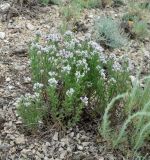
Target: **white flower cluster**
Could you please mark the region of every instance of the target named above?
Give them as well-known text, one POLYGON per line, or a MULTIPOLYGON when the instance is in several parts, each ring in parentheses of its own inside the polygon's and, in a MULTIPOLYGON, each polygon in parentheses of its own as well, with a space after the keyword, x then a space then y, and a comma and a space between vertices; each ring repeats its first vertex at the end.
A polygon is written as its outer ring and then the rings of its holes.
POLYGON ((44 85, 42 83, 38 83, 38 82, 34 84, 33 87, 34 90, 39 89, 41 89, 44 85))
POLYGON ((49 76, 54 77, 52 76, 57 76, 57 73, 55 72, 50 71, 49 73, 48 71, 49 76))
POLYGON ((64 72, 68 74, 69 74, 71 70, 71 66, 70 65, 66 65, 68 66, 64 66, 62 69, 62 72, 64 72))
POLYGON ((84 58, 81 60, 76 61, 76 65, 78 69, 82 68, 85 74, 86 73, 91 69, 88 67, 88 65, 87 60, 84 58))
POLYGON ((64 43, 66 48, 70 49, 74 49, 75 47, 75 43, 76 45, 75 41, 71 40, 73 41, 67 42, 64 43))
POLYGON ((75 74, 77 81, 78 83, 79 81, 79 80, 85 76, 85 73, 82 73, 81 75, 80 71, 76 71, 75 74))
POLYGON ((49 85, 52 87, 56 87, 58 82, 55 78, 50 78, 48 81, 49 85))
POLYGON ((68 96, 72 96, 75 91, 73 88, 69 88, 71 89, 67 90, 66 95, 68 96))
POLYGON ((109 81, 111 84, 111 82, 116 83, 117 83, 116 79, 112 77, 109 81))
POLYGON ((73 53, 64 49, 62 50, 60 50, 58 54, 56 56, 60 57, 58 56, 60 56, 64 58, 72 58, 73 57, 73 53))
POLYGON ((97 43, 93 41, 91 41, 90 40, 89 45, 91 45, 91 47, 95 50, 100 51, 98 52, 103 52, 104 51, 103 47, 102 47, 97 43))
POLYGON ((29 107, 31 105, 31 101, 33 101, 39 99, 40 95, 39 93, 35 92, 35 93, 31 95, 30 93, 26 93, 25 96, 20 96, 22 97, 18 98, 15 104, 16 106, 20 105, 21 102, 22 104, 22 101, 25 107, 29 107))
POLYGON ((45 37, 47 38, 45 39, 50 40, 54 42, 58 42, 62 39, 61 38, 58 34, 50 34, 45 37))
POLYGON ((113 66, 112 64, 112 69, 115 71, 121 71, 119 72, 123 71, 122 68, 121 64, 119 62, 115 61, 114 62, 113 66))
POLYGON ((68 30, 69 31, 66 31, 64 35, 69 36, 73 37, 72 36, 74 35, 72 31, 68 30))
POLYGON ((99 56, 100 61, 104 64, 107 64, 108 59, 107 55, 106 55, 102 53, 100 53, 99 56))
POLYGON ((101 77, 104 79, 106 79, 106 77, 105 70, 103 69, 101 69, 100 72, 101 77))

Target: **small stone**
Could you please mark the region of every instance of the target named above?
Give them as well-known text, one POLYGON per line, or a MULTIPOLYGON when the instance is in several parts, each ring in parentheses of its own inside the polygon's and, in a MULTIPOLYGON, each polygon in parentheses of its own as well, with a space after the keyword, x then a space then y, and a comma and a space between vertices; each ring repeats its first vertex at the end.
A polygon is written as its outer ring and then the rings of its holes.
POLYGON ((67 155, 67 151, 63 151, 60 155, 60 159, 65 159, 66 155, 67 155))
POLYGON ((8 145, 0 145, 0 151, 5 151, 9 149, 11 147, 8 145))
POLYGON ((23 65, 14 64, 14 68, 19 71, 21 71, 25 69, 26 67, 27 66, 23 65))
POLYGON ((70 146, 68 146, 67 149, 68 152, 72 152, 72 150, 70 146))
POLYGON ((0 12, 5 13, 7 11, 9 11, 7 10, 11 7, 9 3, 5 3, 1 5, 0 6, 0 12))
POLYGON ((60 152, 64 151, 65 150, 61 147, 57 150, 60 152))
POLYGON ((58 141, 58 132, 55 132, 54 137, 53 135, 53 140, 56 141, 58 141))
POLYGON ((26 25, 27 29, 31 30, 32 31, 33 31, 35 27, 30 23, 27 23, 26 25))
POLYGON ((25 77, 24 80, 25 83, 27 83, 31 82, 31 78, 29 77, 25 77))
POLYGON ((16 45, 18 46, 12 49, 12 54, 16 54, 17 55, 27 53, 28 49, 29 48, 25 45, 16 45))
POLYGON ((6 35, 5 36, 5 32, 0 32, 0 39, 4 40, 2 39, 4 39, 6 35))
POLYGON ((85 147, 86 147, 91 143, 89 142, 84 142, 81 144, 85 147))
POLYGON ((83 150, 83 146, 79 145, 77 145, 78 150, 82 151, 83 150))
POLYGON ((36 152, 36 154, 39 158, 43 159, 44 157, 44 155, 39 152, 36 152))
POLYGON ((50 144, 49 142, 45 142, 47 143, 45 144, 47 147, 51 145, 50 144))
POLYGON ((30 152, 31 151, 27 149, 23 149, 21 152, 22 154, 26 154, 30 152))
POLYGON ((9 85, 8 88, 10 90, 14 89, 16 87, 9 85))
POLYGON ((93 19, 94 15, 90 14, 88 17, 92 19, 93 19))
POLYGON ((6 82, 9 82, 11 80, 8 76, 6 79, 6 82))
POLYGON ((74 132, 71 132, 70 135, 70 137, 74 137, 74 132))
POLYGON ((19 136, 21 137, 16 138, 15 142, 17 143, 15 144, 24 144, 25 143, 25 139, 23 135, 19 136))

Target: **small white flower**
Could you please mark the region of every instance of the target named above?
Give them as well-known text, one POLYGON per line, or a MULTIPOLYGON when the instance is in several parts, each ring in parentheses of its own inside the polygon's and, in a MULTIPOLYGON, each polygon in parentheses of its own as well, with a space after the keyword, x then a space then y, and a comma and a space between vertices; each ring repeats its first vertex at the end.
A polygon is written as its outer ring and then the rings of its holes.
POLYGON ((26 102, 24 103, 25 107, 28 107, 32 104, 30 102, 26 102))
POLYGON ((117 81, 112 77, 110 80, 110 82, 116 83, 117 81))
POLYGON ((114 66, 112 66, 114 71, 122 71, 122 68, 119 62, 115 61, 113 65, 114 66))
POLYGON ((48 81, 49 85, 52 86, 56 86, 58 82, 57 81, 55 78, 50 78, 48 81))
POLYGON ((41 97, 40 96, 40 94, 36 92, 35 92, 33 96, 31 97, 34 99, 41 97))
POLYGON ((64 35, 71 36, 73 36, 73 32, 69 30, 67 31, 66 31, 64 35))
POLYGON ((94 49, 100 52, 103 52, 104 50, 99 44, 93 41, 90 41, 89 43, 92 47, 94 49))
POLYGON ((71 89, 67 90, 66 95, 68 96, 72 96, 75 91, 73 88, 69 88, 71 89))
POLYGON ((103 69, 101 69, 100 72, 101 77, 104 79, 106 79, 105 70, 103 69))
POLYGON ((60 41, 61 37, 57 34, 50 34, 47 36, 46 37, 47 40, 52 40, 50 41, 56 42, 60 41))
POLYGON ((109 58, 115 61, 116 61, 117 58, 115 54, 113 53, 112 52, 109 56, 109 58))
POLYGON ((48 74, 51 76, 56 76, 57 74, 57 73, 50 71, 48 74))
POLYGON ((99 57, 101 62, 105 64, 107 63, 107 56, 103 54, 102 55, 101 53, 99 57))
POLYGON ((85 97, 80 97, 81 101, 85 104, 86 107, 88 104, 88 99, 85 95, 85 97))
POLYGON ((77 79, 77 83, 79 80, 79 79, 84 77, 85 75, 85 73, 82 74, 78 71, 76 71, 75 75, 77 79))
POLYGON ((30 93, 27 93, 25 94, 25 98, 28 98, 26 99, 31 98, 31 94, 30 93))
POLYGON ((41 55, 42 53, 43 52, 39 51, 38 50, 37 55, 41 55))
POLYGON ((33 88, 34 90, 39 89, 41 89, 44 85, 40 83, 38 83, 38 82, 34 84, 33 88))
POLYGON ((45 72, 44 71, 42 68, 40 71, 41 74, 45 72))
POLYGON ((69 65, 63 67, 63 72, 65 72, 69 74, 71 70, 71 66, 69 65))

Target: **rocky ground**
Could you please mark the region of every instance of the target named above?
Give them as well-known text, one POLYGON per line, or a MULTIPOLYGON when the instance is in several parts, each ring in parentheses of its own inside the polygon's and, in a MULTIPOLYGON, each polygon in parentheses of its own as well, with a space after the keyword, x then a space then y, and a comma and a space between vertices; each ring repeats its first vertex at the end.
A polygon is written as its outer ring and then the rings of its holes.
MULTIPOLYGON (((34 13, 36 17, 33 17, 22 15, 10 19, 9 22, 0 22, 0 160, 19 160, 23 159, 48 160, 62 160, 60 159, 68 160, 102 160, 106 159, 111 160, 118 159, 123 159, 123 154, 112 151, 104 146, 105 142, 101 139, 97 139, 96 133, 91 131, 87 131, 79 127, 73 128, 63 135, 53 127, 51 127, 46 131, 41 132, 38 136, 25 134, 22 122, 16 112, 16 107, 15 102, 20 96, 31 91, 31 81, 29 69, 29 61, 27 52, 29 43, 33 40, 36 32, 41 31, 44 35, 48 32, 54 33, 58 31, 58 27, 61 22, 58 10, 59 10, 58 6, 52 6, 40 8, 34 13)), ((137 67, 141 62, 143 58, 144 60, 143 74, 148 73, 150 68, 150 55, 149 40, 148 38, 143 42, 144 47, 136 41, 132 41, 128 51, 117 50, 113 51, 117 54, 124 54, 126 51, 134 61, 137 67)), ((103 11, 98 9, 89 11, 85 10, 81 20, 89 30, 87 32, 91 32, 90 28, 93 26, 93 20, 96 15, 99 16, 103 14, 113 15, 114 17, 119 17, 123 12, 119 12, 119 8, 115 10, 110 8, 103 11)), ((84 33, 78 33, 80 36, 84 36, 84 33)))

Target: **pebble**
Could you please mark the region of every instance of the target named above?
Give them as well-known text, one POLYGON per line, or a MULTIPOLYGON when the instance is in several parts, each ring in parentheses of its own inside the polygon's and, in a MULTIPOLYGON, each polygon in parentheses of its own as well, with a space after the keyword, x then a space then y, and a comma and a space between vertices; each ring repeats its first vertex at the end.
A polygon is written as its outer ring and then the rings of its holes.
POLYGON ((0 39, 2 39, 2 41, 5 37, 6 36, 5 32, 0 32, 0 39))
POLYGON ((9 11, 7 10, 11 7, 9 3, 3 3, 5 4, 1 4, 0 7, 0 12, 5 13, 7 11, 9 11))
POLYGON ((84 149, 83 146, 79 145, 77 145, 77 149, 81 151, 84 149))
POLYGON ((66 157, 67 153, 67 151, 66 151, 62 150, 64 151, 60 154, 60 159, 64 159, 66 157))
POLYGON ((86 147, 91 143, 89 142, 82 142, 82 144, 85 148, 86 147))
POLYGON ((11 80, 10 77, 7 77, 6 80, 6 82, 9 82, 11 80))
POLYGON ((54 137, 53 135, 53 140, 56 141, 58 141, 58 132, 55 132, 54 137))
POLYGON ((20 135, 20 137, 16 138, 15 142, 17 143, 15 144, 24 144, 25 143, 25 139, 23 135, 20 135))
POLYGON ((28 29, 32 31, 36 28, 30 23, 27 23, 26 25, 27 29, 28 29))

